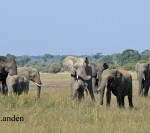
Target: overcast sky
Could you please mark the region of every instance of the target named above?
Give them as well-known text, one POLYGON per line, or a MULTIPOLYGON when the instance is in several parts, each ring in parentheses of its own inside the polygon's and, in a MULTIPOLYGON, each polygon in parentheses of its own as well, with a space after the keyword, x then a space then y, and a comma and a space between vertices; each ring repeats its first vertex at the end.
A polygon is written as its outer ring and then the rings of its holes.
POLYGON ((150 51, 150 0, 1 0, 0 3, 0 55, 4 55, 8 53, 16 55, 41 55, 45 53, 55 54, 60 55, 66 54, 75 55, 73 54, 81 55, 90 54, 100 52, 104 54, 111 54, 121 52, 126 49, 134 49, 140 52, 144 50, 149 49, 150 51))

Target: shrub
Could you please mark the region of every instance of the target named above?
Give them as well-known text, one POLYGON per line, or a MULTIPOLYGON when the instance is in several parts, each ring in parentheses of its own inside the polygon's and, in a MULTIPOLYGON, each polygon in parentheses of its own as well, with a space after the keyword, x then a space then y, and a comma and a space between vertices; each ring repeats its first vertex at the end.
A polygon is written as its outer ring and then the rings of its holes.
POLYGON ((49 71, 53 73, 56 73, 61 71, 62 67, 62 63, 58 62, 54 62, 50 64, 50 66, 49 71))
POLYGON ((128 70, 135 70, 135 63, 128 63, 120 67, 121 68, 128 70))

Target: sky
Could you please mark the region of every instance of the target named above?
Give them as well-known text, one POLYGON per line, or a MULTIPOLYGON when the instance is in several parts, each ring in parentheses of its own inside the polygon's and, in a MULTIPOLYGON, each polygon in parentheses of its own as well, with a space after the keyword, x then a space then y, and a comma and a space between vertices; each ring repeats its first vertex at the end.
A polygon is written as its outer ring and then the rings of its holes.
POLYGON ((150 0, 1 0, 0 3, 0 55, 12 54, 15 55, 42 55, 48 53, 55 55, 85 55, 92 54, 100 52, 104 54, 104 55, 117 53, 121 52, 126 49, 131 49, 138 50, 140 53, 144 50, 150 50, 150 0))

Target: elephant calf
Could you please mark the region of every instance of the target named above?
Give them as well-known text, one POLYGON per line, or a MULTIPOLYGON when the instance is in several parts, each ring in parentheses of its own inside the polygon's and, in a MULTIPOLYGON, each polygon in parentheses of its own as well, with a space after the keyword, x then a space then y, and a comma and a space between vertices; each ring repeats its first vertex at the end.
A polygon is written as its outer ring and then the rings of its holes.
POLYGON ((9 76, 7 77, 6 82, 8 89, 8 95, 13 94, 11 93, 15 93, 19 95, 23 93, 21 92, 28 93, 29 89, 29 83, 28 79, 24 76, 16 75, 13 76, 9 76))
POLYGON ((72 90, 73 96, 74 98, 78 98, 80 101, 83 97, 84 99, 84 94, 85 90, 87 95, 88 93, 87 88, 87 84, 81 79, 79 77, 78 81, 77 79, 72 86, 72 90))
POLYGON ((130 74, 129 74, 124 70, 108 69, 106 70, 104 70, 101 77, 102 78, 101 80, 101 84, 99 89, 97 90, 100 91, 100 104, 103 105, 103 99, 105 88, 106 86, 107 88, 106 96, 107 104, 108 105, 110 105, 111 97, 111 92, 115 95, 117 99, 117 103, 119 107, 124 107, 124 97, 127 96, 128 96, 129 105, 132 109, 133 105, 132 100, 132 78, 130 74))

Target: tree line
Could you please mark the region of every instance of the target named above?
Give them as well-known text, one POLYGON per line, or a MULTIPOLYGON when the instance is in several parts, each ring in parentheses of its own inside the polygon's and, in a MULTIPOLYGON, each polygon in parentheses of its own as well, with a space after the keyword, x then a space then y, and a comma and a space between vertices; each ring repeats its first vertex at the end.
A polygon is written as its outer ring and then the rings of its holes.
MULTIPOLYGON (((115 53, 111 55, 103 55, 103 53, 99 52, 89 55, 81 55, 82 57, 84 56, 88 57, 90 61, 98 61, 107 63, 111 68, 123 68, 129 70, 134 70, 136 62, 150 62, 150 50, 145 50, 140 53, 141 52, 131 49, 127 49, 120 53, 115 53)), ((26 55, 22 56, 17 56, 10 54, 5 55, 12 58, 13 58, 16 60, 18 67, 29 66, 37 68, 39 71, 46 72, 50 72, 55 73, 63 71, 63 69, 62 62, 65 57, 69 55, 54 55, 47 53, 46 54, 39 56, 30 56, 26 55)))

